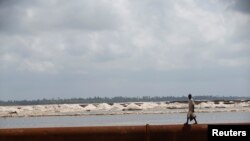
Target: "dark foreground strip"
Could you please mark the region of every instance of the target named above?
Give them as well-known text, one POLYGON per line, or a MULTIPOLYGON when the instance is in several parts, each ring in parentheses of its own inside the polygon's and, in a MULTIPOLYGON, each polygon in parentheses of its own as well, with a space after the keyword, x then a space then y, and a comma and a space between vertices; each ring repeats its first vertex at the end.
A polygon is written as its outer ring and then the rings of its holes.
MULTIPOLYGON (((199 125, 154 125, 132 126, 117 126, 83 127, 67 127, 45 128, 26 128, 4 129, 0 129, 0 141, 207 141, 209 136, 210 136, 208 128, 209 125, 209 128, 215 125, 197 124, 199 125)), ((243 125, 247 125, 248 130, 249 128, 250 122, 243 125)))

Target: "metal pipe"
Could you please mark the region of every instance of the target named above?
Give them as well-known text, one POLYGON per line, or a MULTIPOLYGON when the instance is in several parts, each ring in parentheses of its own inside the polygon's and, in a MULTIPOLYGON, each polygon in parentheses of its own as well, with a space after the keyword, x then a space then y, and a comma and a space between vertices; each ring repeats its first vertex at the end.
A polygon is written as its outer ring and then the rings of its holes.
POLYGON ((26 128, 4 129, 0 129, 0 141, 60 141, 118 141, 167 141, 165 140, 172 141, 182 141, 186 140, 199 141, 207 141, 207 125, 203 124, 193 125, 147 125, 142 126, 114 126, 92 127, 66 127, 44 128, 26 128))
POLYGON ((181 125, 170 125, 164 126, 160 125, 156 125, 154 126, 150 126, 150 141, 206 141, 207 139, 207 125, 185 125, 187 126, 181 125))

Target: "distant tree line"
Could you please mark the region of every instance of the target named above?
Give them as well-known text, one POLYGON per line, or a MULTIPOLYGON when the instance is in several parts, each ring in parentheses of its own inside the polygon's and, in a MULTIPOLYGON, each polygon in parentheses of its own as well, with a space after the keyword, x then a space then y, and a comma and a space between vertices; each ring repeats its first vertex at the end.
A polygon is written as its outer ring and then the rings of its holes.
MULTIPOLYGON (((17 105, 35 105, 54 104, 68 104, 87 103, 111 103, 134 102, 152 102, 167 101, 171 102, 172 101, 187 101, 187 97, 184 96, 180 97, 169 96, 165 97, 153 96, 154 97, 149 96, 137 97, 125 97, 120 96, 116 97, 111 97, 113 98, 105 97, 99 97, 81 98, 77 98, 63 99, 59 98, 55 99, 47 99, 27 100, 12 100, 6 101, 0 100, 0 106, 17 105)), ((197 101, 198 100, 202 101, 205 100, 242 100, 240 99, 249 100, 250 98, 250 97, 241 97, 231 96, 227 97, 213 96, 196 96, 193 98, 197 101)))

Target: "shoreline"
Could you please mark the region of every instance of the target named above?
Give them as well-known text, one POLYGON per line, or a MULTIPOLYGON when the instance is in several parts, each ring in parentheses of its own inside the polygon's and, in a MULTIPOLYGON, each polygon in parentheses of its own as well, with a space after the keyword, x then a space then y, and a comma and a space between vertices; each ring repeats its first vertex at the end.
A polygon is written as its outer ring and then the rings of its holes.
MULTIPOLYGON (((102 115, 113 115, 136 114, 157 114, 186 113, 188 109, 187 102, 128 102, 126 103, 116 103, 108 104, 110 103, 75 104, 59 104, 39 105, 17 106, 0 106, 0 118, 23 117, 36 117, 57 116, 82 116, 97 115, 95 116, 102 115)), ((225 112, 250 112, 250 101, 195 101, 196 103, 195 108, 195 112, 198 113, 225 112)))
MULTIPOLYGON (((171 113, 125 113, 111 114, 113 113, 109 114, 73 114, 57 115, 37 115, 21 116, 0 116, 0 119, 5 119, 9 118, 7 119, 16 118, 30 118, 34 117, 34 118, 38 117, 36 118, 47 117, 68 117, 66 116, 71 117, 79 117, 96 116, 104 116, 121 115, 144 115, 157 114, 161 115, 162 114, 169 114, 188 113, 186 112, 173 112, 171 113)), ((196 114, 203 113, 224 113, 222 112, 230 113, 245 112, 247 112, 245 113, 250 112, 250 111, 245 111, 246 110, 242 111, 220 111, 204 112, 206 111, 202 112, 195 112, 196 114)))

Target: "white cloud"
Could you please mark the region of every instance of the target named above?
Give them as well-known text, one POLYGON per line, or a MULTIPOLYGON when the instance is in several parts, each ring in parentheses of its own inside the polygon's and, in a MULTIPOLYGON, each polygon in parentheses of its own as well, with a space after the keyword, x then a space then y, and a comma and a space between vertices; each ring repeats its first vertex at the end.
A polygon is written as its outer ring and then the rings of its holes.
MULTIPOLYGON (((11 41, 17 44, 12 46, 21 46, 19 50, 28 53, 30 57, 24 56, 24 59, 40 59, 40 61, 51 61, 56 65, 55 69, 71 67, 83 66, 90 69, 94 66, 101 68, 108 64, 111 68, 117 69, 136 68, 142 70, 146 68, 166 70, 173 69, 182 69, 200 66, 206 67, 210 66, 205 64, 214 64, 214 60, 226 59, 228 58, 218 58, 215 54, 221 54, 229 46, 228 42, 239 27, 248 24, 249 18, 241 15, 237 16, 231 11, 225 10, 225 7, 217 7, 212 11, 201 6, 195 1, 178 1, 174 2, 154 1, 137 2, 131 1, 120 1, 116 2, 108 1, 103 1, 96 3, 93 1, 55 2, 49 3, 42 3, 17 8, 17 12, 23 8, 26 12, 19 14, 22 18, 21 25, 18 24, 15 35, 3 35, 10 39, 2 42, 11 41), (236 16, 237 20, 231 20, 230 16, 236 16), (23 32, 26 29, 29 33, 23 32), (209 58, 211 56, 217 58, 209 58), (79 59, 83 60, 77 61, 79 59)), ((17 25, 18 21, 14 21, 10 27, 17 25)), ((222 63, 217 63, 215 67, 219 67, 222 63)), ((213 7, 217 3, 210 3, 213 7)), ((9 46, 7 50, 13 51, 9 46)), ((5 25, 8 31, 8 25, 5 25)))
POLYGON ((250 21, 249 13, 245 12, 233 7, 237 2, 227 1, 198 1, 200 0, 182 1, 148 0, 142 1, 112 0, 60 1, 53 0, 49 1, 38 0, 21 2, 3 1, 0 7, 0 48, 1 65, 0 71, 6 72, 13 69, 23 73, 36 73, 46 75, 52 72, 57 75, 74 74, 88 75, 91 73, 117 72, 121 71, 126 72, 147 72, 148 70, 159 71, 181 71, 198 70, 202 69, 207 70, 211 69, 220 70, 248 68, 250 64, 248 62, 250 57, 249 40, 250 32, 248 28, 250 21))

